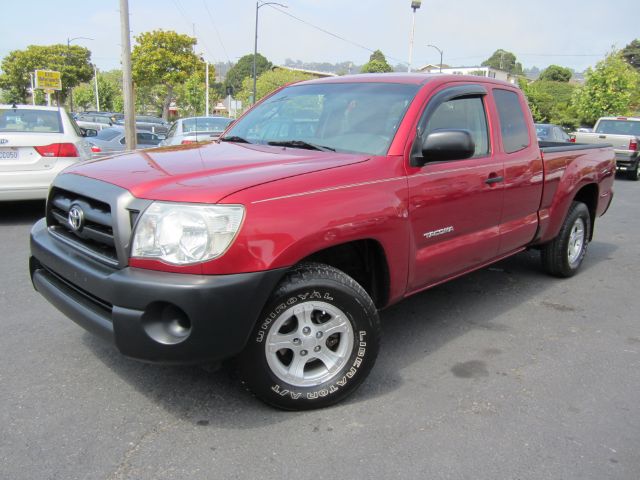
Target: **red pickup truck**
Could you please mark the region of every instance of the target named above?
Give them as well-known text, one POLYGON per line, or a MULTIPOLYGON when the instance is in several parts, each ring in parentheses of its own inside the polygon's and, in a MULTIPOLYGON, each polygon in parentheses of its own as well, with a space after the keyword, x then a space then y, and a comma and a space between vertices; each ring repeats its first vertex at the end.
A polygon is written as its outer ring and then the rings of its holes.
POLYGON ((597 219, 610 205, 616 166, 611 146, 537 143, 535 128, 522 91, 507 83, 476 77, 412 74, 353 75, 298 83, 274 92, 233 124, 217 142, 141 151, 73 166, 57 177, 49 193, 45 217, 32 227, 30 269, 34 288, 67 316, 90 331, 112 341, 124 355, 146 361, 176 363, 213 361, 236 356, 244 383, 261 399, 284 410, 323 407, 340 400, 358 388, 374 364, 381 336, 378 311, 413 294, 532 247, 540 248, 543 269, 554 275, 568 278, 580 268, 597 219))

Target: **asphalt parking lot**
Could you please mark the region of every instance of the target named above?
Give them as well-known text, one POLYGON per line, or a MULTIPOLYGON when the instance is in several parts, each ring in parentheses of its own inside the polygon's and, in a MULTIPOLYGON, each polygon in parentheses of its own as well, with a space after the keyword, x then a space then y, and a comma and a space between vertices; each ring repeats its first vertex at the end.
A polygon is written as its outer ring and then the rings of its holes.
POLYGON ((198 367, 169 367, 143 364, 121 357, 111 346, 89 335, 53 308, 31 288, 27 270, 29 228, 45 208, 41 202, 0 204, 0 244, 2 248, 0 303, 2 330, 0 341, 0 479, 282 479, 286 478, 385 479, 640 479, 640 298, 637 292, 640 275, 640 183, 618 179, 612 209, 599 221, 581 273, 569 280, 550 279, 539 268, 537 251, 527 252, 414 297, 383 312, 383 344, 377 364, 362 388, 345 403, 320 411, 289 413, 273 410, 248 395, 228 367, 215 372, 198 367))

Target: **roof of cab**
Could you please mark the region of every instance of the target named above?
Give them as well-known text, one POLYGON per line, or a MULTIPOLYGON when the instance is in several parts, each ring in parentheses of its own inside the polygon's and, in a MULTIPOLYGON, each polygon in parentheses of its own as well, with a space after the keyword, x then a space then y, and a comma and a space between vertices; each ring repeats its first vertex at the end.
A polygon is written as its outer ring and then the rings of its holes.
POLYGON ((453 82, 474 82, 489 83, 503 86, 516 87, 517 86, 505 81, 485 77, 469 75, 442 74, 438 73, 429 74, 421 73, 406 73, 395 72, 391 73, 358 74, 314 79, 295 83, 295 85, 334 83, 395 83, 404 84, 423 85, 429 82, 436 82, 440 83, 453 82))

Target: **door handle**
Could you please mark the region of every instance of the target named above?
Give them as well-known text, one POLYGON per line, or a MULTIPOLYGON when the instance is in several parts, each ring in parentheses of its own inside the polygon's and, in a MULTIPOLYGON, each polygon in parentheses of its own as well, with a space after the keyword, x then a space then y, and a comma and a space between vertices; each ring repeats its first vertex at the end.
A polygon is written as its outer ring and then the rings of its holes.
POLYGON ((493 184, 498 183, 504 181, 504 180, 503 176, 491 176, 485 180, 485 183, 488 184, 493 184))

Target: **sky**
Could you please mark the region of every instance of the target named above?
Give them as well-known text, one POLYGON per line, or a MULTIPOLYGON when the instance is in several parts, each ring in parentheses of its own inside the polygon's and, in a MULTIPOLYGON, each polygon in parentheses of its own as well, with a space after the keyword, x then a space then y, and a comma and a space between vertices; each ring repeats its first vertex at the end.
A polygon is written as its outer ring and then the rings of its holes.
MULTIPOLYGON (((439 64, 439 53, 429 43, 444 51, 443 62, 452 66, 477 66, 499 48, 513 52, 525 68, 561 65, 580 71, 597 63, 613 48, 622 48, 640 35, 637 18, 638 0, 537 0, 524 2, 517 0, 424 0, 415 15, 414 68, 430 63, 439 64)), ((309 62, 353 62, 360 65, 367 61, 372 50, 381 49, 391 64, 408 63, 412 17, 411 0, 278 0, 288 8, 266 5, 259 8, 259 29, 258 50, 275 64, 282 64, 287 58, 309 62)), ((68 39, 81 37, 71 42, 92 50, 92 60, 102 71, 120 67, 120 37, 119 0, 30 0, 26 3, 16 0, 1 0, 3 20, 3 34, 0 40, 0 58, 15 49, 23 49, 32 44, 66 43, 68 39)), ((197 50, 209 62, 234 61, 253 50, 256 4, 254 0, 129 0, 132 46, 136 34, 157 29, 171 30, 197 36, 197 50)))

